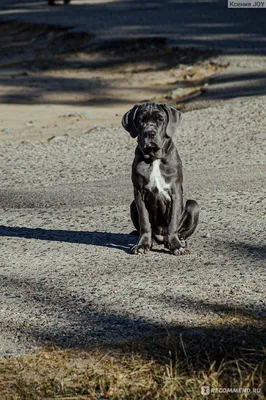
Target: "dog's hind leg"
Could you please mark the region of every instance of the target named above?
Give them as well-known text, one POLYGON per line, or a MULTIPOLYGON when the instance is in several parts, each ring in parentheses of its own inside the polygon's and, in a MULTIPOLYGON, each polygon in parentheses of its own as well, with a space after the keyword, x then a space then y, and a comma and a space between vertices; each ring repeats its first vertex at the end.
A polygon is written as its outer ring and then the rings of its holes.
POLYGON ((185 241, 188 237, 192 235, 196 228, 198 224, 199 216, 199 208, 198 203, 194 200, 187 200, 184 207, 183 214, 179 223, 178 230, 178 235, 180 239, 185 241))

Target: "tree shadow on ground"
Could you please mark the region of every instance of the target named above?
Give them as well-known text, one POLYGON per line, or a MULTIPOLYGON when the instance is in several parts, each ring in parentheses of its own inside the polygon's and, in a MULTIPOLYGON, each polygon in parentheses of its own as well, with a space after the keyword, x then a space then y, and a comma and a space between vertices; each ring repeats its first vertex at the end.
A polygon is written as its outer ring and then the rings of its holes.
MULTIPOLYGON (((244 259, 248 258, 250 262, 255 261, 264 261, 266 258, 266 246, 263 244, 255 243, 250 240, 251 239, 242 241, 240 239, 237 241, 230 241, 225 239, 223 240, 218 238, 214 238, 209 240, 209 247, 216 246, 217 249, 221 248, 221 253, 225 249, 230 252, 231 256, 236 256, 240 259, 241 256, 244 259)), ((263 264, 262 265, 264 268, 263 264)))
MULTIPOLYGON (((154 361, 160 364, 181 362, 184 368, 196 371, 202 370, 208 372, 211 366, 215 365, 214 370, 218 372, 221 364, 230 377, 237 381, 240 372, 243 376, 254 373, 256 385, 260 385, 259 376, 265 373, 266 322, 265 320, 266 310, 264 303, 250 304, 243 299, 242 303, 237 305, 220 303, 219 301, 203 300, 193 296, 185 295, 180 296, 154 293, 152 298, 146 295, 147 304, 158 303, 161 309, 180 309, 188 315, 196 311, 198 316, 198 323, 180 323, 175 318, 170 322, 165 322, 163 313, 156 318, 148 319, 140 316, 139 312, 130 312, 123 305, 123 298, 117 295, 113 303, 104 304, 95 300, 95 293, 87 292, 85 298, 69 284, 68 278, 64 281, 46 276, 36 281, 35 276, 25 278, 10 274, 1 274, 1 296, 18 304, 19 309, 24 313, 16 315, 13 311, 2 323, 3 335, 13 335, 30 347, 52 345, 64 349, 78 349, 90 352, 99 349, 104 353, 117 353, 140 356, 148 362, 154 361), (260 369, 255 368, 259 363, 260 369)), ((13 237, 89 244, 100 246, 114 247, 125 250, 125 246, 129 246, 132 239, 131 235, 113 234, 102 232, 83 232, 7 227, 1 227, 0 233, 1 237, 13 237)), ((240 257, 262 260, 266 251, 265 246, 248 243, 228 243, 228 248, 238 253, 240 257)), ((230 299, 234 302, 234 294, 230 299)), ((135 302, 133 298, 128 301, 135 302)))
POLYGON ((262 245, 254 244, 246 242, 239 242, 235 243, 230 243, 229 246, 232 252, 237 252, 243 256, 243 257, 247 257, 263 261, 266 260, 266 245, 262 245))
POLYGON ((224 0, 213 0, 204 2, 190 1, 179 1, 171 0, 140 2, 140 0, 96 2, 87 0, 82 3, 77 3, 73 0, 67 7, 47 7, 47 1, 9 0, 1 5, 5 13, 4 18, 14 18, 14 8, 24 8, 16 18, 22 20, 28 17, 41 23, 48 20, 52 24, 55 20, 56 24, 64 23, 68 26, 75 26, 96 32, 102 37, 112 40, 123 33, 124 37, 162 36, 178 39, 178 43, 182 45, 195 46, 201 45, 210 48, 219 47, 232 54, 247 54, 258 49, 265 52, 266 43, 265 32, 264 14, 261 9, 228 9, 224 0))
POLYGON ((266 80, 266 72, 260 71, 261 72, 247 73, 227 74, 220 76, 216 76, 211 79, 210 83, 209 90, 204 92, 200 99, 205 101, 220 100, 226 100, 241 97, 266 96, 265 88, 266 80), (216 86, 212 87, 212 82, 216 86))
MULTIPOLYGON (((77 4, 73 0, 70 6, 49 8, 45 1, 35 2, 14 1, 2 6, 6 13, 4 18, 12 18, 14 7, 25 8, 25 13, 20 12, 16 19, 30 16, 31 21, 38 21, 39 25, 19 23, 27 49, 24 68, 28 64, 36 76, 14 76, 13 80, 4 76, 0 80, 1 85, 8 85, 13 89, 1 96, 2 102, 6 103, 31 104, 52 102, 56 104, 102 105, 123 103, 126 99, 116 96, 110 95, 110 89, 114 91, 117 81, 113 81, 113 87, 104 86, 102 80, 91 78, 78 79, 71 77, 41 77, 36 71, 48 70, 54 67, 58 73, 66 67, 76 71, 88 70, 93 71, 98 69, 100 74, 103 69, 122 65, 130 59, 135 58, 135 64, 147 63, 142 68, 148 71, 151 63, 158 70, 174 67, 180 63, 191 65, 201 56, 202 61, 217 53, 216 49, 226 54, 264 54, 266 46, 264 17, 259 9, 228 9, 223 0, 207 2, 183 1, 175 2, 170 0, 141 3, 135 0, 77 4), (166 53, 167 38, 183 47, 176 51, 176 56, 167 61, 167 56, 161 54, 162 49, 166 53), (75 60, 73 57, 78 51, 92 55, 92 60, 75 60), (61 92, 83 95, 84 99, 59 98, 61 92), (56 27, 61 19, 62 24, 71 28, 79 25, 79 31, 56 27), (24 95, 18 92, 15 88, 25 89, 31 84, 31 90, 24 95), (193 48, 194 57, 187 57, 188 50, 182 48, 193 48), (94 32, 101 37, 101 44, 94 40, 94 32), (61 53, 67 55, 61 62, 57 56, 61 53), (32 61, 29 51, 37 50, 32 61), (58 97, 49 99, 51 93, 58 97), (121 41, 121 32, 126 39, 121 41), (41 25, 45 31, 40 34, 41 25), (101 57, 93 59, 93 54, 101 57), (86 29, 89 25, 92 33, 86 29), (44 93, 48 98, 42 98, 44 93), (91 97, 85 95, 89 92, 91 97), (40 47, 41 52, 36 48, 40 47)), ((265 95, 265 73, 254 74, 251 76, 246 74, 222 77, 221 87, 205 92, 203 99, 209 101, 246 96, 265 95), (226 87, 226 83, 232 83, 236 85, 226 87)), ((14 51, 14 42, 12 37, 12 55, 15 63, 18 53, 21 59, 21 42, 18 51, 14 51)), ((3 57, 7 49, 7 42, 5 38, 3 57)), ((125 94, 131 87, 125 82, 125 94)), ((132 98, 132 103, 140 100, 132 98)))
MULTIPOLYGON (((46 324, 40 319, 35 323, 17 325, 9 321, 3 324, 3 332, 16 330, 16 334, 35 342, 39 346, 51 344, 64 349, 77 349, 91 351, 98 349, 110 354, 118 351, 125 356, 134 354, 148 361, 155 361, 159 363, 174 362, 183 363, 183 368, 191 368, 195 371, 203 370, 207 372, 214 365, 217 372, 222 362, 228 370, 227 373, 230 378, 239 378, 239 374, 245 375, 254 372, 254 377, 265 374, 265 363, 266 329, 265 318, 255 316, 244 304, 237 307, 218 303, 197 301, 183 296, 182 301, 188 305, 188 313, 190 308, 199 310, 199 321, 197 325, 189 326, 173 322, 167 324, 159 321, 155 322, 134 316, 129 316, 124 313, 116 313, 106 309, 99 310, 99 306, 74 294, 70 294, 66 288, 61 288, 44 281, 36 283, 31 279, 25 279, 13 277, 6 277, 3 281, 2 286, 7 294, 13 294, 23 301, 28 310, 29 315, 36 312, 36 308, 41 315, 58 314, 58 323, 46 324), (201 321, 201 312, 211 313, 211 321, 207 324, 201 321), (261 370, 254 369, 259 363, 261 370)), ((174 307, 178 306, 179 300, 171 297, 165 298, 161 297, 162 306, 168 302, 174 307)), ((265 314, 265 307, 260 307, 260 312, 265 314)))
MULTIPOLYGON (((112 85, 105 85, 96 78, 88 79, 84 78, 82 79, 71 77, 44 77, 40 76, 31 79, 31 88, 28 92, 29 84, 29 79, 21 77, 17 78, 10 83, 9 78, 6 77, 0 78, 0 84, 14 87, 11 92, 2 94, 1 97, 2 102, 8 104, 51 104, 49 103, 58 104, 86 106, 99 106, 124 104, 126 95, 134 103, 139 102, 138 93, 138 87, 131 88, 125 84, 121 86, 121 81, 119 89, 121 98, 115 96, 115 90, 116 80, 112 80, 112 85), (80 98, 77 99, 70 98, 75 94, 80 98), (16 87, 20 88, 20 92, 16 92, 16 87), (53 98, 56 94, 57 98, 53 98), (133 94, 129 95, 130 91, 133 94), (64 98, 61 94, 64 93, 64 98)), ((255 74, 251 77, 247 74, 239 74, 235 76, 222 77, 221 80, 215 78, 212 82, 216 85, 213 90, 211 86, 199 97, 197 97, 197 101, 213 101, 231 99, 242 97, 265 96, 266 73, 255 74), (229 85, 234 82, 233 86, 229 85), (228 88, 225 84, 229 84, 228 88)), ((143 92, 147 91, 153 94, 154 98, 163 96, 162 88, 153 89, 149 87, 140 86, 139 90, 143 92)), ((209 80, 204 79, 194 83, 192 86, 203 85, 209 80)), ((191 99, 179 98, 178 102, 186 103, 191 102, 191 99)), ((182 82, 177 82, 174 87, 185 87, 182 82)))
MULTIPOLYGON (((182 59, 182 64, 192 65, 197 61, 203 61, 217 52, 211 50, 183 49, 177 47, 167 48, 165 38, 151 38, 132 40, 127 39, 90 47, 91 34, 69 33, 67 29, 44 25, 30 25, 23 23, 11 23, 11 27, 5 22, 2 40, 3 56, 0 65, 3 71, 0 77, 0 84, 7 88, 1 95, 2 102, 10 104, 68 104, 91 105, 122 104, 129 99, 132 103, 140 101, 140 91, 144 100, 147 93, 149 97, 161 95, 163 91, 167 91, 168 84, 161 85, 145 84, 147 74, 167 71, 167 77, 171 68, 175 68, 182 59), (130 82, 132 75, 141 77, 132 85, 130 82), (12 31, 13 29, 19 38, 14 45, 12 31), (35 41, 31 42, 34 35, 35 41)), ((160 82, 162 77, 157 77, 152 78, 160 82)))

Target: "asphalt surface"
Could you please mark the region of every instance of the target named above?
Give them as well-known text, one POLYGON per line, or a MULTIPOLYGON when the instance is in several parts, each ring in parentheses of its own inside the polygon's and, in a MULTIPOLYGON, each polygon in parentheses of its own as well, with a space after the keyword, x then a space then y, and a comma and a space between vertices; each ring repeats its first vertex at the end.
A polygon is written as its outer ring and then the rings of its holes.
POLYGON ((37 23, 63 24, 77 30, 86 29, 95 34, 95 40, 122 38, 138 35, 162 35, 181 45, 217 46, 224 49, 224 59, 230 60, 231 66, 215 80, 204 98, 211 103, 208 108, 186 113, 183 124, 175 139, 184 167, 184 191, 186 196, 197 199, 201 207, 199 228, 189 241, 190 255, 176 257, 159 247, 146 256, 133 256, 129 254, 130 247, 138 238, 129 234, 133 228, 129 216, 129 207, 133 193, 129 174, 136 144, 120 126, 98 127, 83 135, 47 142, 24 140, 2 144, 0 151, 1 178, 0 279, 1 314, 0 353, 5 356, 34 350, 43 344, 52 343, 65 347, 82 347, 147 335, 160 329, 190 329, 214 326, 218 317, 231 313, 265 318, 266 310, 265 295, 265 189, 265 61, 264 10, 228 10, 222 1, 198 3, 190 2, 116 2, 92 4, 87 2, 75 2, 67 8, 60 6, 50 9, 43 2, 3 1, 1 5, 1 19, 14 18, 37 23))
POLYGON ((228 9, 226 0, 191 1, 179 0, 152 0, 143 2, 138 0, 111 0, 107 1, 87 0, 72 0, 70 5, 64 7, 59 0, 56 7, 48 7, 46 0, 2 0, 0 8, 0 20, 17 19, 33 23, 41 23, 66 26, 76 31, 85 31, 94 34, 96 42, 101 41, 126 40, 147 37, 163 37, 176 44, 184 46, 191 46, 223 49, 227 54, 246 54, 264 52, 266 47, 265 24, 265 17, 266 9, 228 9))
POLYGON ((189 328, 213 324, 217 316, 234 312, 264 317, 266 312, 265 293, 265 193, 264 178, 265 135, 264 130, 265 111, 260 100, 253 98, 244 101, 236 100, 217 107, 186 113, 182 129, 175 139, 184 164, 185 182, 185 196, 198 200, 201 210, 199 228, 189 241, 190 255, 175 257, 160 247, 146 256, 129 255, 130 246, 136 242, 136 237, 129 234, 133 228, 129 216, 129 206, 132 196, 130 169, 135 143, 121 127, 97 128, 84 135, 64 141, 46 143, 28 141, 5 144, 1 148, 1 260, 1 354, 15 354, 31 350, 43 344, 52 343, 64 346, 86 346, 92 343, 112 342, 125 338, 148 334, 162 327, 189 328))

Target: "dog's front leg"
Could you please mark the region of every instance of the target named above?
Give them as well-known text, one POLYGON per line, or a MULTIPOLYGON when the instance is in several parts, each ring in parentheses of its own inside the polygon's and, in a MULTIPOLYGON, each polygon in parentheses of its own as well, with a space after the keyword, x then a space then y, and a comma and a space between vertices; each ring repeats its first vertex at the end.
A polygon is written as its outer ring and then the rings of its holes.
POLYGON ((174 255, 178 255, 188 253, 187 249, 183 248, 181 243, 178 237, 178 230, 179 222, 182 216, 183 208, 183 194, 182 185, 178 184, 172 193, 172 200, 170 213, 169 217, 168 228, 168 246, 170 250, 174 255))
POLYGON ((134 195, 139 217, 140 237, 138 244, 132 247, 131 249, 131 253, 134 254, 141 254, 146 253, 150 250, 152 243, 151 228, 148 211, 145 204, 142 194, 140 190, 136 188, 134 188, 134 195))

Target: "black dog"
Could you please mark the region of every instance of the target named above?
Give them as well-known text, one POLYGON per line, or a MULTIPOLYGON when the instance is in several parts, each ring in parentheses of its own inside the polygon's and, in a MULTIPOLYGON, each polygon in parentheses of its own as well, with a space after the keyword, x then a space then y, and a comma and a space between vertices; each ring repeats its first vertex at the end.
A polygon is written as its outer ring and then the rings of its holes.
POLYGON ((131 219, 140 236, 138 244, 131 249, 131 253, 136 254, 145 253, 151 249, 153 242, 166 245, 174 255, 187 253, 186 240, 196 229, 199 216, 199 208, 196 200, 188 200, 183 205, 183 191, 182 184, 183 180, 181 160, 172 139, 181 119, 181 113, 165 104, 159 103, 145 103, 136 105, 123 116, 122 123, 123 127, 128 131, 133 138, 138 137, 138 144, 135 151, 135 157, 132 167, 132 180, 134 188, 134 200, 131 205, 131 219))

